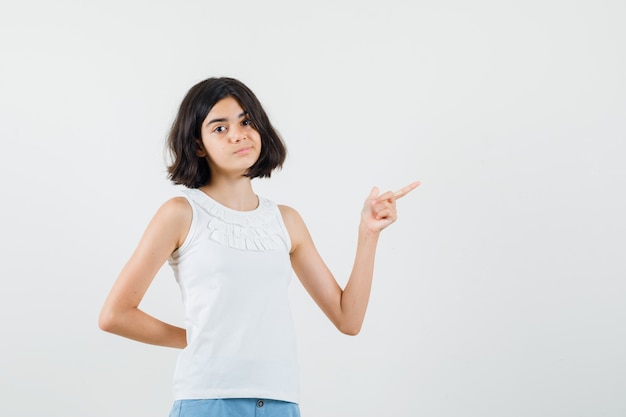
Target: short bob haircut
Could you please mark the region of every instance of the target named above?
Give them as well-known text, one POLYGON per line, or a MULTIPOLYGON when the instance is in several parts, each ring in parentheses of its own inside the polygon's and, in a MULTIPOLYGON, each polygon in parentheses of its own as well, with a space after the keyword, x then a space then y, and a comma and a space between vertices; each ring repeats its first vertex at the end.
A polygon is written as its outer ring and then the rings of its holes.
POLYGON ((170 131, 167 141, 167 145, 171 158, 171 164, 167 167, 168 177, 173 183, 183 185, 189 188, 198 188, 211 182, 211 171, 206 157, 198 157, 197 152, 200 148, 202 123, 214 105, 219 101, 227 97, 233 97, 248 114, 254 128, 259 132, 261 140, 261 151, 258 159, 248 170, 244 175, 249 178, 264 177, 270 177, 273 170, 281 167, 286 157, 286 148, 279 135, 271 124, 267 115, 254 93, 246 86, 236 79, 224 77, 218 78, 213 77, 205 80, 193 86, 184 97, 170 131))

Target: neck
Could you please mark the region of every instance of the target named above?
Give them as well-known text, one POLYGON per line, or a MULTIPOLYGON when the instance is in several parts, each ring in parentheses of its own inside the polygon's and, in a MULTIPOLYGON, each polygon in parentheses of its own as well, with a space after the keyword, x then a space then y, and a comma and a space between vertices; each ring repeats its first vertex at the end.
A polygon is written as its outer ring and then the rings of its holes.
POLYGON ((251 211, 258 207, 258 199, 252 188, 251 179, 246 177, 232 178, 219 177, 215 176, 210 183, 198 188, 216 201, 225 206, 234 210, 245 211, 251 211))

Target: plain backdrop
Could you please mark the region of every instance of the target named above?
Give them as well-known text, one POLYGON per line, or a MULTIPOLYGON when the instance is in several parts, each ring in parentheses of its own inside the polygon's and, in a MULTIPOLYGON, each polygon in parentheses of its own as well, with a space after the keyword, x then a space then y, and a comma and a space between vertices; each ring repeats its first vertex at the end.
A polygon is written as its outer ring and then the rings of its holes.
MULTIPOLYGON (((0 7, 1 268, 0 313, 0 416, 166 416, 172 403, 171 380, 178 351, 133 342, 98 330, 97 317, 104 298, 158 206, 180 191, 167 182, 163 143, 182 97, 193 84, 211 76, 236 76, 255 91, 289 147, 287 164, 269 180, 254 180, 255 192, 299 210, 324 258, 342 286, 352 266, 360 206, 373 185, 393 190, 419 179, 424 184, 399 202, 399 220, 381 236, 372 298, 361 335, 349 338, 336 331, 294 278, 290 293, 299 341, 303 416, 574 417, 626 415, 626 30, 626 4, 623 0, 437 1, 118 1, 3 1, 0 7)), ((140 307, 173 324, 181 324, 181 299, 168 265, 159 272, 140 307)))

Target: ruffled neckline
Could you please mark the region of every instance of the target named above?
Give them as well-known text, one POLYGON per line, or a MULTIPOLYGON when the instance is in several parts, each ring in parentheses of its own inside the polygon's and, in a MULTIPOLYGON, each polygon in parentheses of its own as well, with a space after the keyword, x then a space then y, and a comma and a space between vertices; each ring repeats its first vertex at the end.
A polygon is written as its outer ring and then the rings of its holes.
POLYGON ((245 211, 240 211, 232 209, 221 204, 199 189, 183 190, 191 200, 209 216, 209 220, 206 226, 209 231, 209 238, 216 242, 239 250, 256 251, 264 251, 275 250, 281 247, 288 247, 281 225, 277 218, 279 214, 274 203, 257 195, 259 203, 255 210, 245 211))

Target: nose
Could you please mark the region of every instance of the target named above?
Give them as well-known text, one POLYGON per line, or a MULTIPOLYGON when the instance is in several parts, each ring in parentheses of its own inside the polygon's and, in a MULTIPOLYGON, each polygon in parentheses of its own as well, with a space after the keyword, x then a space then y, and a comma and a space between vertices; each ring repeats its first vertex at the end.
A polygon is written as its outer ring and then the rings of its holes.
POLYGON ((230 140, 235 143, 237 143, 246 138, 244 130, 241 126, 233 126, 230 130, 230 140))

